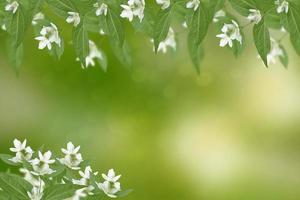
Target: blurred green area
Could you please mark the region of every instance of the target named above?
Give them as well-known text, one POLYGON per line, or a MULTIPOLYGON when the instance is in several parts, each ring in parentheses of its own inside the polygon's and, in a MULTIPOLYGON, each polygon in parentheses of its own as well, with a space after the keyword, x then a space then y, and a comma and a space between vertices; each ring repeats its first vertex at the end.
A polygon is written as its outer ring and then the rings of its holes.
MULTIPOLYGON (((205 43, 206 55, 201 67, 201 75, 197 75, 187 54, 185 34, 182 28, 178 29, 179 50, 174 53, 154 55, 151 42, 142 34, 134 33, 128 28, 127 38, 132 49, 133 65, 131 69, 127 69, 119 63, 109 50, 106 39, 92 36, 99 46, 108 54, 109 66, 106 74, 98 67, 83 70, 75 59, 71 44, 67 42, 65 53, 60 61, 55 61, 44 52, 37 49, 37 42, 32 39, 29 33, 25 43, 25 58, 19 77, 16 77, 7 60, 3 37, 0 41, 0 151, 7 153, 14 138, 28 139, 30 145, 36 148, 44 144, 46 148, 57 151, 69 141, 82 146, 83 157, 91 161, 93 169, 104 172, 112 167, 123 175, 121 181, 124 188, 133 188, 134 192, 125 199, 135 200, 193 200, 197 199, 218 200, 254 200, 298 200, 300 192, 300 60, 289 45, 290 64, 287 70, 280 65, 273 65, 267 70, 257 57, 254 46, 248 38, 245 53, 237 59, 226 49, 221 49, 212 29, 205 43)), ((63 31, 66 41, 70 40, 69 27, 65 25, 63 31)), ((1 163, 0 167, 1 171, 7 170, 7 166, 1 163)))

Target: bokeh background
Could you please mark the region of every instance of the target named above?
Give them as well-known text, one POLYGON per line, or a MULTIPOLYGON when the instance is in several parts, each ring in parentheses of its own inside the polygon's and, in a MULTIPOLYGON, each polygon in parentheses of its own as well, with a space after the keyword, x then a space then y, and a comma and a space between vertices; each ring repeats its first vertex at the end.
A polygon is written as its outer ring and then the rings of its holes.
MULTIPOLYGON (((266 69, 258 58, 251 40, 251 27, 247 27, 245 31, 247 36, 245 53, 236 59, 229 50, 218 47, 215 30, 211 29, 205 42, 206 55, 201 65, 201 74, 197 75, 188 56, 184 29, 178 25, 175 29, 178 34, 179 47, 177 52, 173 53, 154 55, 151 42, 143 34, 135 33, 128 27, 127 34, 132 54, 133 66, 129 69, 121 65, 110 50, 105 38, 93 36, 98 46, 104 49, 108 55, 109 64, 107 72, 103 72, 99 66, 83 70, 77 62, 71 44, 67 42, 65 53, 60 61, 55 61, 44 52, 37 49, 37 42, 33 40, 31 33, 26 37, 24 62, 18 78, 8 63, 4 42, 4 32, 0 34, 0 153, 7 153, 14 138, 27 139, 32 147, 36 148, 44 144, 47 149, 57 151, 69 141, 80 145, 84 158, 91 160, 93 168, 101 172, 114 168, 123 175, 121 181, 123 188, 133 188, 134 192, 125 199, 132 200, 241 200, 298 200, 300 196, 300 60, 289 44, 288 38, 284 39, 290 58, 289 70, 278 64, 266 69)), ((66 42, 70 39, 70 27, 59 21, 66 42)), ((6 170, 7 166, 1 162, 0 167, 1 171, 6 170)), ((274 37, 281 37, 275 33, 274 37)))

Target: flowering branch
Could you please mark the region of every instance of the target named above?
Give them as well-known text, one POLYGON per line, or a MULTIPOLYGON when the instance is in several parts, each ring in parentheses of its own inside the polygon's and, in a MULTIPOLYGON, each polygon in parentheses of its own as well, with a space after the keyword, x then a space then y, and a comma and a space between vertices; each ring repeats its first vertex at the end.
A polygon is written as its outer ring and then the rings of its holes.
POLYGON ((278 30, 290 35, 291 42, 296 51, 300 56, 300 2, 293 0, 202 0, 156 0, 155 2, 142 0, 13 0, 0 0, 0 24, 2 28, 8 35, 9 53, 10 59, 15 68, 19 69, 23 53, 23 40, 28 28, 32 26, 35 34, 34 38, 38 43, 37 48, 47 50, 54 58, 59 59, 64 51, 64 41, 60 34, 61 30, 44 12, 47 8, 73 27, 72 41, 77 59, 81 63, 82 69, 99 64, 105 72, 107 68, 107 59, 105 53, 89 36, 93 34, 108 38, 112 51, 121 62, 126 65, 131 65, 130 47, 126 41, 126 37, 123 25, 126 20, 130 22, 134 29, 142 32, 149 36, 153 44, 153 49, 156 53, 160 52, 165 53, 170 49, 176 50, 178 46, 176 42, 176 30, 171 26, 175 17, 181 20, 188 33, 188 47, 191 58, 198 72, 200 71, 199 65, 203 54, 203 41, 207 34, 209 26, 213 25, 217 28, 216 35, 220 40, 219 47, 228 47, 237 56, 242 53, 245 46, 245 37, 243 33, 245 27, 253 24, 253 39, 260 58, 267 66, 279 59, 284 66, 288 66, 288 56, 280 40, 273 39, 269 29, 278 30), (240 25, 234 14, 227 11, 229 6, 250 21, 244 26, 240 25))
POLYGON ((17 199, 40 200, 64 200, 97 199, 102 199, 106 196, 112 198, 122 197, 128 194, 132 190, 121 190, 121 185, 119 181, 122 175, 116 175, 114 170, 110 169, 107 174, 102 174, 103 181, 97 176, 99 172, 94 172, 88 164, 83 160, 80 152, 79 154, 80 146, 75 147, 72 142, 69 142, 66 149, 62 148, 63 157, 54 159, 51 151, 44 151, 41 149, 36 152, 34 152, 29 145, 28 147, 26 139, 22 142, 16 139, 14 141, 14 146, 9 150, 16 154, 13 156, 6 154, 0 154, 0 158, 6 163, 13 166, 17 166, 22 176, 9 173, 0 173, 0 199, 17 199))

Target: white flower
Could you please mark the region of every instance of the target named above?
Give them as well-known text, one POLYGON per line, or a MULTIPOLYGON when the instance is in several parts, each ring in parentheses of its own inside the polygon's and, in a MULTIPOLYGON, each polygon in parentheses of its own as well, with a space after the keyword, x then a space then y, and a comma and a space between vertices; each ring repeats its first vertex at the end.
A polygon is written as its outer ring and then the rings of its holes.
POLYGON ((89 43, 89 55, 86 57, 85 61, 85 65, 86 66, 82 65, 82 68, 86 68, 90 66, 95 66, 96 64, 94 59, 98 59, 102 60, 104 59, 103 55, 100 50, 99 50, 94 42, 90 40, 89 43))
POLYGON ((28 145, 26 148, 26 142, 27 144, 26 138, 22 143, 18 140, 16 139, 12 142, 14 143, 14 147, 10 148, 10 152, 11 151, 15 153, 16 153, 15 157, 14 157, 10 159, 11 161, 16 163, 20 162, 24 159, 28 161, 31 159, 33 152, 33 150, 28 145))
POLYGON ((117 198, 116 193, 120 191, 121 191, 121 186, 119 182, 113 182, 105 181, 102 183, 96 183, 99 189, 100 189, 108 196, 112 198, 117 198))
POLYGON ((51 159, 52 154, 51 151, 48 151, 43 154, 39 151, 38 154, 38 158, 36 158, 32 160, 31 161, 32 166, 34 171, 32 173, 35 175, 41 175, 50 174, 54 172, 50 167, 49 165, 54 163, 56 161, 51 159))
POLYGON ((69 15, 66 20, 67 23, 73 23, 74 27, 78 26, 79 25, 81 20, 79 14, 80 13, 74 12, 68 12, 69 15))
POLYGON ((4 31, 8 30, 6 28, 6 26, 7 25, 3 24, 2 23, 1 28, 3 31, 4 31))
POLYGON ((249 14, 247 18, 250 22, 255 22, 253 23, 257 24, 261 21, 262 17, 260 11, 255 9, 249 9, 250 14, 249 14))
POLYGON ((223 47, 227 46, 225 45, 229 45, 229 47, 232 47, 233 45, 233 41, 236 40, 242 44, 242 36, 241 36, 239 27, 237 23, 233 20, 232 19, 232 24, 227 24, 225 23, 221 31, 223 32, 222 34, 218 34, 217 37, 222 39, 220 41, 220 46, 223 47))
POLYGON ((200 0, 191 0, 186 4, 186 8, 191 8, 192 9, 193 8, 195 12, 197 10, 200 4, 200 0))
POLYGON ((102 174, 102 177, 107 181, 112 182, 116 182, 120 179, 121 175, 116 176, 114 169, 110 169, 107 174, 106 176, 106 174, 102 174))
POLYGON ((220 10, 216 12, 213 19, 213 22, 216 23, 219 21, 219 18, 227 16, 226 15, 226 14, 224 10, 220 10))
POLYGON ((280 46, 277 41, 272 38, 271 39, 271 50, 267 56, 267 60, 268 64, 276 64, 276 59, 279 57, 284 56, 284 52, 280 46))
POLYGON ((123 10, 120 16, 123 18, 128 18, 129 21, 132 21, 134 16, 136 16, 140 19, 140 23, 142 21, 144 17, 145 1, 143 0, 128 0, 128 1, 127 5, 123 5, 122 3, 121 8, 122 6, 123 10))
POLYGON ((89 180, 91 177, 91 175, 97 175, 98 173, 99 172, 94 172, 93 174, 91 167, 89 166, 87 166, 84 171, 83 173, 83 171, 79 171, 79 173, 82 178, 78 180, 73 179, 72 182, 74 183, 72 184, 87 186, 89 185, 89 180))
POLYGON ((289 9, 289 2, 285 0, 276 0, 275 3, 275 4, 277 7, 277 13, 284 13, 282 12, 288 13, 289 9))
POLYGON ((39 49, 44 49, 46 46, 50 51, 52 47, 52 43, 56 43, 59 47, 61 44, 61 40, 59 36, 57 27, 52 23, 51 22, 50 26, 43 26, 43 27, 40 32, 41 36, 36 37, 35 39, 39 41, 39 49))
POLYGON ((83 160, 81 154, 77 152, 80 150, 80 146, 79 146, 75 148, 75 147, 72 142, 68 142, 70 143, 67 143, 67 149, 63 149, 62 147, 61 151, 65 154, 65 157, 58 160, 62 163, 72 169, 76 170, 80 169, 79 165, 83 160))
POLYGON ((39 20, 41 20, 45 19, 45 17, 43 13, 39 12, 40 13, 35 14, 33 18, 32 23, 33 26, 37 25, 39 20))
POLYGON ((170 5, 170 0, 156 0, 156 3, 160 5, 161 5, 161 9, 163 9, 163 10, 168 8, 170 5))
POLYGON ((17 1, 13 1, 13 2, 8 1, 8 4, 5 6, 5 10, 13 13, 17 13, 16 12, 19 6, 19 3, 17 1))
MULTIPOLYGON (((174 49, 175 51, 176 49, 177 44, 175 38, 175 34, 172 28, 169 28, 169 31, 167 36, 165 40, 159 43, 158 50, 157 50, 158 52, 161 51, 164 53, 168 53, 167 52, 168 47, 170 47, 174 49)), ((154 41, 152 40, 151 40, 152 42, 154 41)))
POLYGON ((35 178, 29 170, 24 168, 20 168, 20 172, 24 175, 24 179, 29 182, 32 186, 37 187, 41 187, 43 188, 45 184, 41 179, 39 179, 35 178))
POLYGON ((182 23, 182 27, 187 28, 188 28, 187 22, 185 21, 182 23))
POLYGON ((95 3, 94 6, 96 9, 97 7, 96 12, 96 16, 104 15, 105 16, 107 15, 108 5, 104 3, 101 4, 101 6, 99 6, 99 3, 95 3))
POLYGON ((28 196, 30 199, 31 200, 41 200, 43 195, 43 194, 40 188, 38 187, 33 187, 31 192, 27 192, 28 196))
POLYGON ((120 179, 121 175, 116 176, 115 171, 112 169, 110 169, 107 174, 102 174, 102 178, 103 177, 105 181, 102 183, 96 183, 99 188, 99 189, 103 190, 104 193, 108 196, 112 198, 116 198, 117 197, 116 194, 117 192, 121 191, 121 186, 119 182, 117 181, 120 179))

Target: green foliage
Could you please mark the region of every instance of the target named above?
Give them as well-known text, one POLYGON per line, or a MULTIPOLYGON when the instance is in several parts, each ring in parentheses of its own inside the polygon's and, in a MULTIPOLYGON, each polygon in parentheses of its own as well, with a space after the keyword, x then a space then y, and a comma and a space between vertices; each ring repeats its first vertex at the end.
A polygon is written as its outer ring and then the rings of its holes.
MULTIPOLYGON (((0 24, 9 36, 8 55, 14 69, 18 72, 20 68, 23 55, 23 41, 27 31, 31 26, 31 22, 35 20, 33 27, 36 38, 42 36, 47 39, 39 38, 40 49, 47 49, 49 54, 58 60, 64 53, 64 42, 60 33, 62 29, 53 30, 46 29, 54 24, 50 19, 52 12, 73 27, 73 34, 72 41, 76 55, 84 68, 97 63, 106 71, 108 63, 105 54, 100 48, 93 53, 89 46, 89 36, 93 38, 101 32, 101 37, 108 38, 112 50, 118 60, 127 67, 133 62, 130 53, 130 44, 126 43, 124 24, 128 18, 135 31, 141 32, 153 39, 155 53, 161 50, 165 51, 168 46, 175 48, 176 39, 169 39, 169 30, 177 20, 186 21, 188 28, 187 44, 191 59, 196 68, 197 72, 201 72, 199 67, 205 47, 203 43, 211 24, 217 28, 216 35, 222 33, 231 35, 230 31, 224 33, 222 29, 226 24, 238 23, 239 33, 242 38, 238 40, 234 37, 227 37, 231 40, 224 46, 229 46, 235 56, 240 55, 245 47, 246 40, 243 34, 244 29, 253 29, 253 39, 259 54, 266 66, 268 65, 268 56, 272 50, 270 29, 281 30, 283 26, 286 31, 285 35, 290 35, 290 40, 296 52, 300 55, 300 5, 297 1, 289 0, 280 0, 278 5, 274 0, 200 0, 198 5, 197 1, 181 0, 170 0, 170 5, 159 5, 154 2, 138 0, 135 5, 128 5, 128 1, 88 0, 15 0, 18 4, 17 8, 6 10, 7 5, 13 2, 0 0, 0 24), (249 24, 239 25, 236 13, 250 20, 249 24), (253 22, 253 14, 257 11, 260 16, 260 20, 253 22), (48 13, 41 19, 36 17, 39 12, 48 13), (223 14, 218 16, 219 10, 223 10, 223 14), (232 13, 232 7, 236 12, 232 13), (284 6, 288 5, 288 10, 284 6)), ((286 67, 288 63, 288 55, 283 46, 280 39, 275 39, 278 43, 281 50, 280 55, 275 55, 286 67)))

